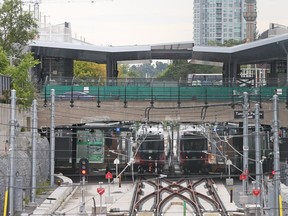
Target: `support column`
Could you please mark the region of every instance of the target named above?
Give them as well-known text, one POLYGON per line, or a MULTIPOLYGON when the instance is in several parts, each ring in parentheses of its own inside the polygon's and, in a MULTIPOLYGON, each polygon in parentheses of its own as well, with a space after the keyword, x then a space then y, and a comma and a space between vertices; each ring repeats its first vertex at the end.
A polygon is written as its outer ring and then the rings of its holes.
POLYGON ((32 179, 31 198, 31 202, 34 203, 36 202, 36 194, 37 174, 36 170, 37 168, 36 163, 37 165, 37 130, 38 126, 37 125, 37 100, 35 99, 33 100, 32 109, 32 173, 32 179))
POLYGON ((280 43, 280 44, 282 48, 285 52, 286 56, 286 87, 288 84, 288 51, 284 45, 282 44, 284 43, 280 43))
POLYGON ((242 181, 243 183, 243 195, 247 195, 248 185, 249 168, 248 157, 249 150, 248 139, 248 111, 249 107, 248 98, 248 93, 246 92, 244 92, 243 99, 244 99, 243 106, 243 171, 247 176, 247 178, 242 181))
POLYGON ((230 64, 226 62, 224 62, 223 65, 223 85, 228 86, 229 86, 229 79, 230 75, 229 77, 230 69, 230 64))
MULTIPOLYGON (((106 77, 109 83, 109 79, 110 80, 112 80, 113 76, 113 62, 109 56, 107 57, 106 68, 106 77)), ((107 83, 108 86, 110 84, 108 83, 107 83)))
POLYGON ((10 125, 9 142, 10 146, 9 153, 10 170, 9 175, 9 215, 13 216, 14 214, 14 198, 15 178, 15 163, 14 165, 15 159, 15 154, 14 156, 15 150, 15 133, 16 113, 16 90, 12 89, 11 92, 11 96, 10 115, 10 125))
POLYGON ((286 86, 288 86, 288 55, 286 52, 286 86))
MULTIPOLYGON (((255 106, 255 151, 256 169, 255 171, 256 175, 256 189, 259 190, 261 189, 261 179, 262 174, 261 169, 262 164, 261 159, 261 153, 260 134, 260 107, 258 103, 256 103, 255 106)), ((257 204, 260 205, 261 205, 260 199, 262 195, 263 191, 262 192, 259 197, 258 195, 257 198, 257 204)), ((262 183, 263 185, 263 182, 262 183)))
POLYGON ((232 82, 234 86, 237 82, 237 78, 239 74, 240 76, 241 71, 240 70, 240 65, 236 62, 235 61, 233 62, 231 67, 232 67, 231 75, 232 75, 230 78, 231 84, 232 82))
POLYGON ((117 61, 113 60, 109 57, 107 57, 106 68, 106 77, 108 81, 107 85, 115 85, 116 83, 118 74, 117 61))
POLYGON ((277 85, 277 81, 276 77, 277 79, 276 68, 276 62, 274 61, 270 63, 270 73, 268 81, 269 82, 268 85, 271 86, 275 86, 276 83, 277 85))
POLYGON ((53 187, 54 185, 54 176, 55 158, 55 90, 53 89, 51 89, 51 119, 50 136, 50 186, 53 187))
POLYGON ((274 216, 279 216, 280 211, 279 206, 280 208, 279 201, 281 195, 280 190, 280 161, 279 142, 279 118, 278 114, 279 110, 278 105, 278 95, 275 94, 273 97, 273 133, 274 141, 273 150, 274 160, 274 168, 275 174, 273 180, 274 184, 275 206, 271 209, 274 209, 274 216))

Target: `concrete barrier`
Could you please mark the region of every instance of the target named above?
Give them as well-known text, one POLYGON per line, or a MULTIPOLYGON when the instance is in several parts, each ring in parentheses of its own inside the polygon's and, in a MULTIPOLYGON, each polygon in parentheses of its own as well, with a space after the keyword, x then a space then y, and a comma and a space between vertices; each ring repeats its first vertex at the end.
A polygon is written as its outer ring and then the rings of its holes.
POLYGON ((61 174, 57 174, 56 176, 55 174, 55 180, 58 184, 62 184, 56 188, 44 201, 43 203, 34 210, 32 216, 46 215, 50 215, 57 210, 70 194, 72 193, 73 189, 72 181, 70 178, 66 177, 61 174))

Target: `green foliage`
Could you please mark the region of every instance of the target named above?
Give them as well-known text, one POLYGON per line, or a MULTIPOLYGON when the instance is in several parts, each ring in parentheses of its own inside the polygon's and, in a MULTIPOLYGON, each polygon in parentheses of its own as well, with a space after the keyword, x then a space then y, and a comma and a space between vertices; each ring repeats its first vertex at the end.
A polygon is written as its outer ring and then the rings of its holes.
POLYGON ((118 73, 118 78, 138 78, 140 77, 140 73, 138 72, 136 71, 138 70, 132 71, 134 70, 130 70, 129 65, 125 64, 120 64, 122 65, 118 65, 119 75, 118 73))
POLYGON ((168 69, 157 78, 161 78, 170 80, 174 80, 187 79, 187 75, 190 73, 192 73, 192 64, 187 63, 187 61, 183 62, 179 61, 175 62, 174 60, 174 63, 168 66, 168 69))
POLYGON ((127 77, 132 78, 146 78, 147 76, 153 78, 154 78, 160 75, 168 66, 168 64, 160 61, 158 61, 154 64, 148 63, 136 65, 133 65, 129 67, 128 71, 123 71, 123 78, 127 77))
POLYGON ((30 201, 30 200, 29 196, 25 196, 23 199, 23 201, 25 204, 26 206, 30 201))
POLYGON ((215 66, 203 65, 192 64, 186 61, 180 60, 178 61, 173 61, 173 64, 169 65, 168 69, 164 72, 160 74, 158 78, 160 78, 172 80, 187 80, 188 74, 199 73, 222 73, 222 68, 220 67, 215 66))
POLYGON ((8 62, 7 56, 1 47, 0 48, 0 72, 4 71, 9 65, 9 60, 8 62))
POLYGON ((50 184, 49 181, 43 181, 45 182, 40 182, 36 185, 38 185, 36 191, 36 195, 43 195, 41 194, 48 192, 50 190, 50 186, 49 188, 50 184))
MULTIPOLYGON (((20 108, 25 109, 30 108, 32 103, 32 102, 36 95, 35 96, 36 91, 35 86, 31 81, 30 75, 29 74, 29 70, 40 62, 36 61, 38 60, 34 60, 32 53, 28 53, 24 55, 23 56, 23 57, 19 62, 17 65, 10 65, 3 69, 2 74, 4 75, 8 75, 10 76, 12 80, 12 84, 11 88, 16 90, 17 104, 18 104, 20 108)), ((4 52, 0 52, 2 56, 4 52)), ((1 58, 0 61, 2 61, 1 58)))
POLYGON ((106 68, 105 64, 99 64, 91 62, 79 61, 74 61, 74 76, 77 78, 86 78, 88 77, 95 80, 102 81, 106 79, 106 68))
POLYGON ((10 55, 19 57, 21 52, 24 47, 30 40, 34 39, 37 34, 37 26, 36 22, 33 17, 32 13, 23 10, 21 0, 4 0, 4 1, 0 8, 0 45, 7 54, 10 55))
MULTIPOLYGON (((0 68, 1 74, 11 77, 12 84, 11 89, 15 89, 16 91, 17 102, 20 108, 26 109, 31 107, 32 102, 35 97, 36 90, 34 85, 31 81, 29 70, 39 62, 35 61, 31 53, 23 54, 23 50, 24 48, 30 40, 34 39, 37 34, 37 25, 32 13, 23 10, 21 0, 4 0, 0 7, 0 68), (11 66, 9 61, 8 59, 11 59, 11 66)), ((11 93, 6 91, 4 97, 8 97, 11 93)))

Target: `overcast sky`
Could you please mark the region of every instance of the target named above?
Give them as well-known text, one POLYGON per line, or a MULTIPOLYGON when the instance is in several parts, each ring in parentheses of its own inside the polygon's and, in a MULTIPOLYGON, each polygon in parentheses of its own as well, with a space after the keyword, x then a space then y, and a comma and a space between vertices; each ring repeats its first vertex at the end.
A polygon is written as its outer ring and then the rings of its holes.
MULTIPOLYGON (((84 37, 86 41, 98 45, 121 45, 148 44, 193 41, 193 0, 94 0, 94 4, 89 0, 41 0, 40 9, 43 21, 45 15, 47 23, 58 24, 66 21, 71 23, 72 27, 73 36, 77 35, 77 38, 84 37)), ((258 32, 262 32, 269 28, 269 23, 274 22, 288 26, 288 0, 257 0, 258 13, 257 24, 258 32)))

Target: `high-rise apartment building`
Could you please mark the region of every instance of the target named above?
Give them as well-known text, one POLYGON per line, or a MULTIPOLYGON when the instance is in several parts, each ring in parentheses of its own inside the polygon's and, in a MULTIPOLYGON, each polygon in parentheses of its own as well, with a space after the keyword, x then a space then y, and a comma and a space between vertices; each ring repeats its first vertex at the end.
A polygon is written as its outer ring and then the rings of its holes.
MULTIPOLYGON (((254 27, 255 25, 255 19, 256 21, 255 13, 245 13, 248 8, 247 5, 247 1, 249 1, 249 8, 255 12, 256 4, 256 0, 198 0, 194 0, 194 41, 196 45, 208 45, 209 42, 213 42, 224 43, 224 41, 231 39, 238 40, 242 40, 246 39, 246 28, 247 30, 246 21, 249 17, 250 18, 249 22, 254 21, 254 27), (254 20, 250 20, 252 15, 253 15, 254 20), (250 6, 254 3, 254 7, 250 6), (244 12, 246 16, 244 18, 244 12)), ((251 30, 251 31, 255 31, 255 28, 251 30)))

